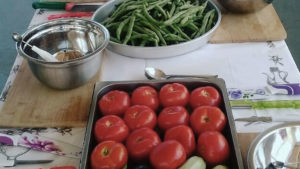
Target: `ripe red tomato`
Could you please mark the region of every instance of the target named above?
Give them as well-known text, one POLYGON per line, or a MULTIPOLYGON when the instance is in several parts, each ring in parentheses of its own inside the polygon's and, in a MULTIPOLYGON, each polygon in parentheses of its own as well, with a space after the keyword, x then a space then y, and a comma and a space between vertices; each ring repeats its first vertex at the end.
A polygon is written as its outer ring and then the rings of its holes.
POLYGON ((131 100, 133 105, 145 105, 149 107, 155 111, 158 107, 159 105, 159 100, 157 92, 155 89, 149 86, 142 86, 135 89, 132 94, 131 100))
POLYGON ((227 121, 225 116, 223 112, 217 107, 211 106, 202 106, 197 108, 193 111, 193 112, 190 117, 190 123, 192 128, 194 132, 198 135, 206 131, 221 131, 223 130, 225 126, 227 121))
POLYGON ((195 151, 196 145, 195 141, 196 142, 194 134, 191 128, 187 126, 183 125, 179 125, 171 128, 166 131, 164 138, 165 142, 167 140, 176 140, 180 142, 183 146, 186 152, 187 156, 189 156, 195 151))
POLYGON ((127 163, 128 157, 127 151, 124 145, 120 143, 118 143, 114 141, 104 141, 97 145, 94 149, 91 155, 91 165, 93 169, 121 169, 127 163))
POLYGON ((148 158, 152 149, 160 143, 161 141, 159 137, 156 132, 149 128, 141 128, 133 131, 128 137, 126 141, 126 146, 130 157, 134 160, 139 162, 142 161, 146 161, 148 158))
POLYGON ((219 106, 221 102, 221 97, 218 91, 218 90, 211 86, 204 86, 206 87, 201 87, 194 89, 191 93, 189 102, 192 107, 195 108, 201 106, 209 105, 210 106, 219 106))
POLYGON ((129 133, 129 130, 127 126, 123 120, 119 117, 114 115, 107 115, 98 120, 97 121, 94 128, 94 133, 95 137, 98 142, 109 140, 118 141, 116 142, 121 142, 125 140, 129 133))
POLYGON ((148 127, 152 129, 155 127, 157 118, 155 112, 147 106, 141 105, 136 105, 132 106, 128 109, 127 110, 124 115, 124 120, 128 127, 132 130, 144 127, 148 127))
POLYGON ((187 111, 184 107, 180 106, 170 106, 172 107, 167 107, 163 109, 160 113, 158 117, 158 126, 163 130, 167 130, 168 128, 175 127, 175 126, 183 124, 184 125, 188 125, 189 121, 189 115, 187 111))
POLYGON ((125 111, 130 107, 130 98, 127 92, 117 90, 113 90, 104 95, 99 101, 98 104, 99 108, 101 111, 103 115, 117 115, 122 116, 125 111))
POLYGON ((175 169, 182 165, 185 162, 186 158, 186 154, 183 146, 178 141, 174 140, 169 140, 163 142, 158 145, 151 151, 150 156, 150 161, 153 167, 157 169, 175 169))
POLYGON ((216 131, 208 131, 201 134, 198 139, 198 145, 197 147, 199 155, 204 158, 204 159, 208 164, 213 166, 224 163, 229 157, 230 153, 229 147, 228 143, 226 139, 220 132, 216 131))
POLYGON ((177 83, 173 83, 171 84, 167 84, 163 86, 160 90, 159 95, 159 99, 161 103, 164 107, 171 106, 183 106, 187 105, 189 98, 189 92, 185 86, 181 84, 177 83))

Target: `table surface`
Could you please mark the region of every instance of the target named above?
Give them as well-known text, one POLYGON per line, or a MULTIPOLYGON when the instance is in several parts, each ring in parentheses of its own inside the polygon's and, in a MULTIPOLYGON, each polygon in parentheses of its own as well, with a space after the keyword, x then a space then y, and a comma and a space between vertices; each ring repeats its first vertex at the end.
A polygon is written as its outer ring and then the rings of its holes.
MULTIPOLYGON (((16 55, 15 44, 13 40, 11 40, 11 36, 13 32, 21 33, 25 31, 34 13, 34 9, 32 9, 31 4, 34 0, 19 1, 17 0, 11 0, 9 1, 1 1, 0 12, 0 40, 0 60, 1 58, 0 67, 0 90, 2 90, 8 77, 10 71, 15 59, 16 55)), ((277 12, 280 17, 288 35, 286 42, 297 65, 300 67, 300 49, 297 44, 300 44, 300 38, 298 38, 300 35, 299 31, 300 24, 300 20, 297 14, 298 12, 297 8, 300 7, 300 0, 288 0, 288 4, 286 0, 276 0, 273 4, 277 12)))
MULTIPOLYGON (((21 1, 16 4, 17 0, 13 0, 6 3, 1 6, 0 14, 3 16, 0 21, 0 25, 7 25, 6 27, 0 26, 1 35, 0 48, 1 48, 0 53, 1 60, 0 67, 1 74, 0 83, 0 88, 3 88, 10 71, 12 65, 15 59, 16 53, 14 46, 14 43, 11 39, 10 41, 12 32, 16 32, 23 33, 30 21, 34 12, 31 6, 32 1, 21 1), (10 5, 15 7, 13 9, 9 9, 10 5)), ((298 3, 300 6, 300 2, 290 0, 290 4, 284 4, 283 0, 279 0, 273 3, 278 12, 280 17, 283 19, 283 23, 288 33, 288 38, 286 41, 293 56, 299 68, 300 64, 297 57, 295 57, 300 50, 296 47, 297 43, 297 35, 296 28, 299 23, 296 17, 290 18, 294 15, 288 14, 289 13, 295 11, 298 3)), ((149 61, 144 63, 150 65, 157 65, 156 61, 149 61)), ((244 146, 246 147, 241 147, 243 154, 247 151, 248 147, 244 146)), ((276 46, 283 46, 279 42, 276 46)), ((105 73, 102 79, 105 79, 105 73)), ((258 44, 259 47, 264 45, 258 44)), ((105 62, 109 63, 110 59, 105 62)), ((252 47, 256 47, 254 43, 252 47)), ((134 60, 128 59, 132 62, 134 60)), ((128 58, 124 58, 125 60, 128 58)), ((144 65, 141 66, 144 67, 144 65)))

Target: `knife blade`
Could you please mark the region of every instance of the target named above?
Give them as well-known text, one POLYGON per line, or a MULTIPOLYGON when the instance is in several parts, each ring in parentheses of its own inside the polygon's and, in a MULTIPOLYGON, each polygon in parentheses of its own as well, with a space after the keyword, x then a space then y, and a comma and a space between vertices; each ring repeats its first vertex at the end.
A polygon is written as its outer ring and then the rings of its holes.
POLYGON ((93 12, 97 10, 101 5, 83 4, 76 4, 72 2, 50 2, 42 1, 40 2, 34 2, 32 3, 32 7, 35 9, 49 9, 64 10, 72 12, 93 12))
POLYGON ((27 147, 36 150, 50 153, 62 156, 74 158, 80 158, 81 154, 82 148, 79 147, 71 144, 56 140, 42 136, 32 134, 24 132, 22 135, 9 135, 0 133, 0 143, 5 143, 3 144, 18 146, 27 147))
POLYGON ((295 117, 296 116, 286 116, 282 117, 272 116, 250 116, 252 117, 236 118, 235 121, 239 121, 252 123, 257 122, 296 122, 300 121, 299 116, 295 117))
POLYGON ((12 167, 17 165, 28 164, 40 164, 49 163, 53 161, 54 160, 20 160, 16 159, 14 160, 10 160, 0 161, 0 166, 7 167, 12 167))

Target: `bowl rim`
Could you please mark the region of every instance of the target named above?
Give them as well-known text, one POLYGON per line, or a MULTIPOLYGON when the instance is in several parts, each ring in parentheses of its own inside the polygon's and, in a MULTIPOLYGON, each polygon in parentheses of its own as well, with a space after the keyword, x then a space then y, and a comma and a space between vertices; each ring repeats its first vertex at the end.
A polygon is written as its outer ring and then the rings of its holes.
POLYGON ((300 122, 287 122, 282 124, 276 125, 274 126, 269 128, 262 132, 258 135, 255 138, 250 145, 248 150, 247 157, 247 164, 244 164, 250 169, 254 168, 254 160, 253 162, 254 157, 253 157, 259 143, 261 143, 261 141, 265 139, 275 132, 276 131, 280 129, 286 128, 287 127, 291 127, 300 126, 300 122))
POLYGON ((22 34, 22 39, 35 30, 48 25, 55 25, 61 23, 81 22, 85 23, 89 23, 100 28, 102 30, 104 37, 104 42, 96 49, 94 51, 87 54, 82 57, 80 57, 66 61, 53 62, 45 61, 40 59, 34 58, 25 53, 21 46, 21 42, 16 42, 16 48, 19 54, 24 57, 29 61, 31 61, 38 64, 49 65, 61 65, 78 64, 84 62, 88 59, 90 58, 90 59, 96 56, 95 54, 99 52, 105 48, 108 44, 110 37, 109 30, 101 24, 92 20, 87 19, 75 18, 67 18, 69 19, 63 18, 65 19, 57 19, 49 21, 44 22, 34 26, 29 29, 22 34))
MULTIPOLYGON (((212 0, 207 0, 213 7, 216 10, 218 18, 214 26, 208 31, 202 35, 198 37, 181 43, 169 45, 163 46, 143 46, 145 47, 139 46, 135 46, 122 44, 114 42, 109 39, 109 43, 117 46, 129 48, 140 49, 163 49, 171 47, 173 48, 179 47, 182 45, 187 45, 196 41, 200 38, 206 37, 216 30, 220 24, 222 16, 220 9, 217 6, 212 0)), ((111 0, 104 5, 97 9, 94 13, 91 19, 92 20, 99 23, 101 23, 95 20, 95 19, 99 12, 99 11, 103 10, 103 9, 116 1, 123 1, 121 0, 111 0)))

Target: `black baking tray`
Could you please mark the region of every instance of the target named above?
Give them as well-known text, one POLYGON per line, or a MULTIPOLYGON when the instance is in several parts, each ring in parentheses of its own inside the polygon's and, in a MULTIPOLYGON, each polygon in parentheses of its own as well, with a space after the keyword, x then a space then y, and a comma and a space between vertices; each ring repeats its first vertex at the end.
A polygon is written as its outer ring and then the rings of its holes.
MULTIPOLYGON (((237 138, 237 135, 235 125, 228 98, 225 83, 223 79, 217 78, 212 78, 194 79, 183 79, 161 80, 133 81, 109 81, 96 83, 94 90, 92 101, 90 109, 88 122, 84 142, 82 155, 80 163, 80 169, 90 169, 90 156, 92 152, 94 147, 98 144, 93 134, 93 128, 97 120, 101 117, 101 113, 97 105, 98 100, 106 93, 112 90, 122 90, 127 92, 130 94, 137 87, 146 85, 151 86, 158 91, 163 85, 171 83, 180 83, 186 86, 190 92, 191 91, 198 87, 211 85, 215 87, 219 91, 222 96, 223 101, 219 107, 225 114, 228 120, 228 122, 225 128, 222 133, 225 136, 229 143, 231 152, 230 157, 226 164, 230 169, 244 169, 242 158, 237 138)), ((128 168, 130 169, 130 164, 128 168)))

